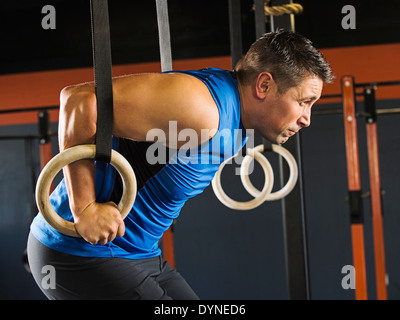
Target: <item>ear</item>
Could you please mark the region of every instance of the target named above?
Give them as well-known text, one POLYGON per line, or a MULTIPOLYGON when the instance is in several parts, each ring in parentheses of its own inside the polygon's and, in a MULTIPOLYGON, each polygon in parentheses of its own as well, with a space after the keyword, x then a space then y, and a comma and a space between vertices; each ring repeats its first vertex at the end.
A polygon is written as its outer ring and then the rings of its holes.
POLYGON ((273 81, 272 75, 270 73, 266 72, 263 72, 259 74, 256 81, 256 87, 255 89, 257 98, 262 99, 264 99, 266 97, 268 90, 268 89, 271 85, 273 81))

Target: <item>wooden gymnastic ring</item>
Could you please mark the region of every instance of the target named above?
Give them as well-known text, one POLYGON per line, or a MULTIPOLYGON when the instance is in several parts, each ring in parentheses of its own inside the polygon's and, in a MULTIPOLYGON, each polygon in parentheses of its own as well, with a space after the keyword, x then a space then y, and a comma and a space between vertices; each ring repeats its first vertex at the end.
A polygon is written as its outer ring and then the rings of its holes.
MULTIPOLYGON (((36 200, 39 210, 47 222, 56 230, 63 234, 74 237, 80 237, 75 228, 74 223, 66 220, 59 216, 53 208, 50 202, 49 196, 51 184, 58 172, 65 166, 73 162, 84 159, 95 159, 96 145, 79 145, 65 150, 57 155, 49 161, 40 174, 36 186, 36 200)), ((128 161, 120 154, 116 151, 112 150, 110 163, 118 172, 121 176, 123 184, 123 191, 121 199, 118 205, 119 210, 123 219, 129 214, 135 200, 137 188, 136 178, 133 170, 128 161)))
MULTIPOLYGON (((267 201, 272 201, 281 199, 288 195, 292 191, 295 186, 297 182, 298 176, 298 169, 296 161, 292 154, 288 150, 283 147, 276 144, 272 144, 272 151, 282 156, 286 161, 289 167, 290 174, 287 183, 279 190, 275 192, 271 192, 265 199, 267 201)), ((260 195, 262 192, 255 188, 251 182, 248 175, 249 173, 249 166, 253 157, 257 155, 262 156, 261 152, 265 151, 264 150, 264 145, 262 144, 252 149, 252 153, 248 151, 248 155, 245 156, 242 162, 241 169, 241 180, 244 187, 254 198, 260 195)))
MULTIPOLYGON (((217 198, 226 206, 232 209, 239 210, 248 210, 256 208, 264 202, 266 198, 270 193, 273 187, 274 181, 274 176, 272 168, 268 160, 260 153, 254 153, 254 157, 256 161, 260 162, 264 172, 265 178, 265 183, 262 191, 257 194, 252 200, 242 202, 231 199, 224 191, 221 184, 221 173, 226 163, 230 161, 233 157, 226 160, 221 164, 212 181, 212 187, 217 198)), ((242 165, 240 168, 240 175, 242 175, 242 165)))

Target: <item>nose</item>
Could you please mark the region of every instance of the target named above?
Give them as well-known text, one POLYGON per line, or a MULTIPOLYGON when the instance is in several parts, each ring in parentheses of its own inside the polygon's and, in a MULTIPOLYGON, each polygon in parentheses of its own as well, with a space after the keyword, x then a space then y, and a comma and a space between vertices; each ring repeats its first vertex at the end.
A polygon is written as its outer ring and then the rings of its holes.
POLYGON ((303 127, 307 127, 310 126, 311 122, 311 108, 306 108, 301 116, 298 121, 299 126, 303 127))

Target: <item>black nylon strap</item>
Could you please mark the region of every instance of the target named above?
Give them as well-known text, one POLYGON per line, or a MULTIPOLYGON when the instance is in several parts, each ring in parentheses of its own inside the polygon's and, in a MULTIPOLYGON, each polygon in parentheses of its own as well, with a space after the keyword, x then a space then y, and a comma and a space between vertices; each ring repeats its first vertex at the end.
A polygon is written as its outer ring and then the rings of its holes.
POLYGON ((168 5, 167 0, 156 0, 156 6, 157 18, 159 37, 160 57, 161 63, 161 72, 168 71, 173 71, 172 58, 171 46, 170 35, 170 30, 168 12, 168 5))
POLYGON ((93 58, 95 85, 95 90, 97 102, 97 121, 96 144, 96 154, 95 159, 101 161, 110 162, 111 158, 112 142, 113 106, 112 77, 112 68, 111 49, 109 23, 108 8, 108 4, 107 0, 90 0, 93 58))
POLYGON ((241 0, 228 0, 229 18, 230 40, 230 45, 232 61, 232 68, 234 68, 236 64, 242 57, 243 52, 242 43, 242 33, 241 10, 241 0))

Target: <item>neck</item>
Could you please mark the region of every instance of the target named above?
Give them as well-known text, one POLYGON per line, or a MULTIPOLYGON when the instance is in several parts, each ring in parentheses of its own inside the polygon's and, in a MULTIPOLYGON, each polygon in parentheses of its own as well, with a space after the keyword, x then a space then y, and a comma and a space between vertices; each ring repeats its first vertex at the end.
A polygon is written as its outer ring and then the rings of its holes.
POLYGON ((241 109, 241 121, 244 128, 245 129, 254 129, 251 124, 250 121, 247 111, 248 110, 247 106, 251 103, 249 97, 251 97, 251 87, 249 86, 245 86, 241 85, 238 81, 238 87, 240 99, 241 109))

